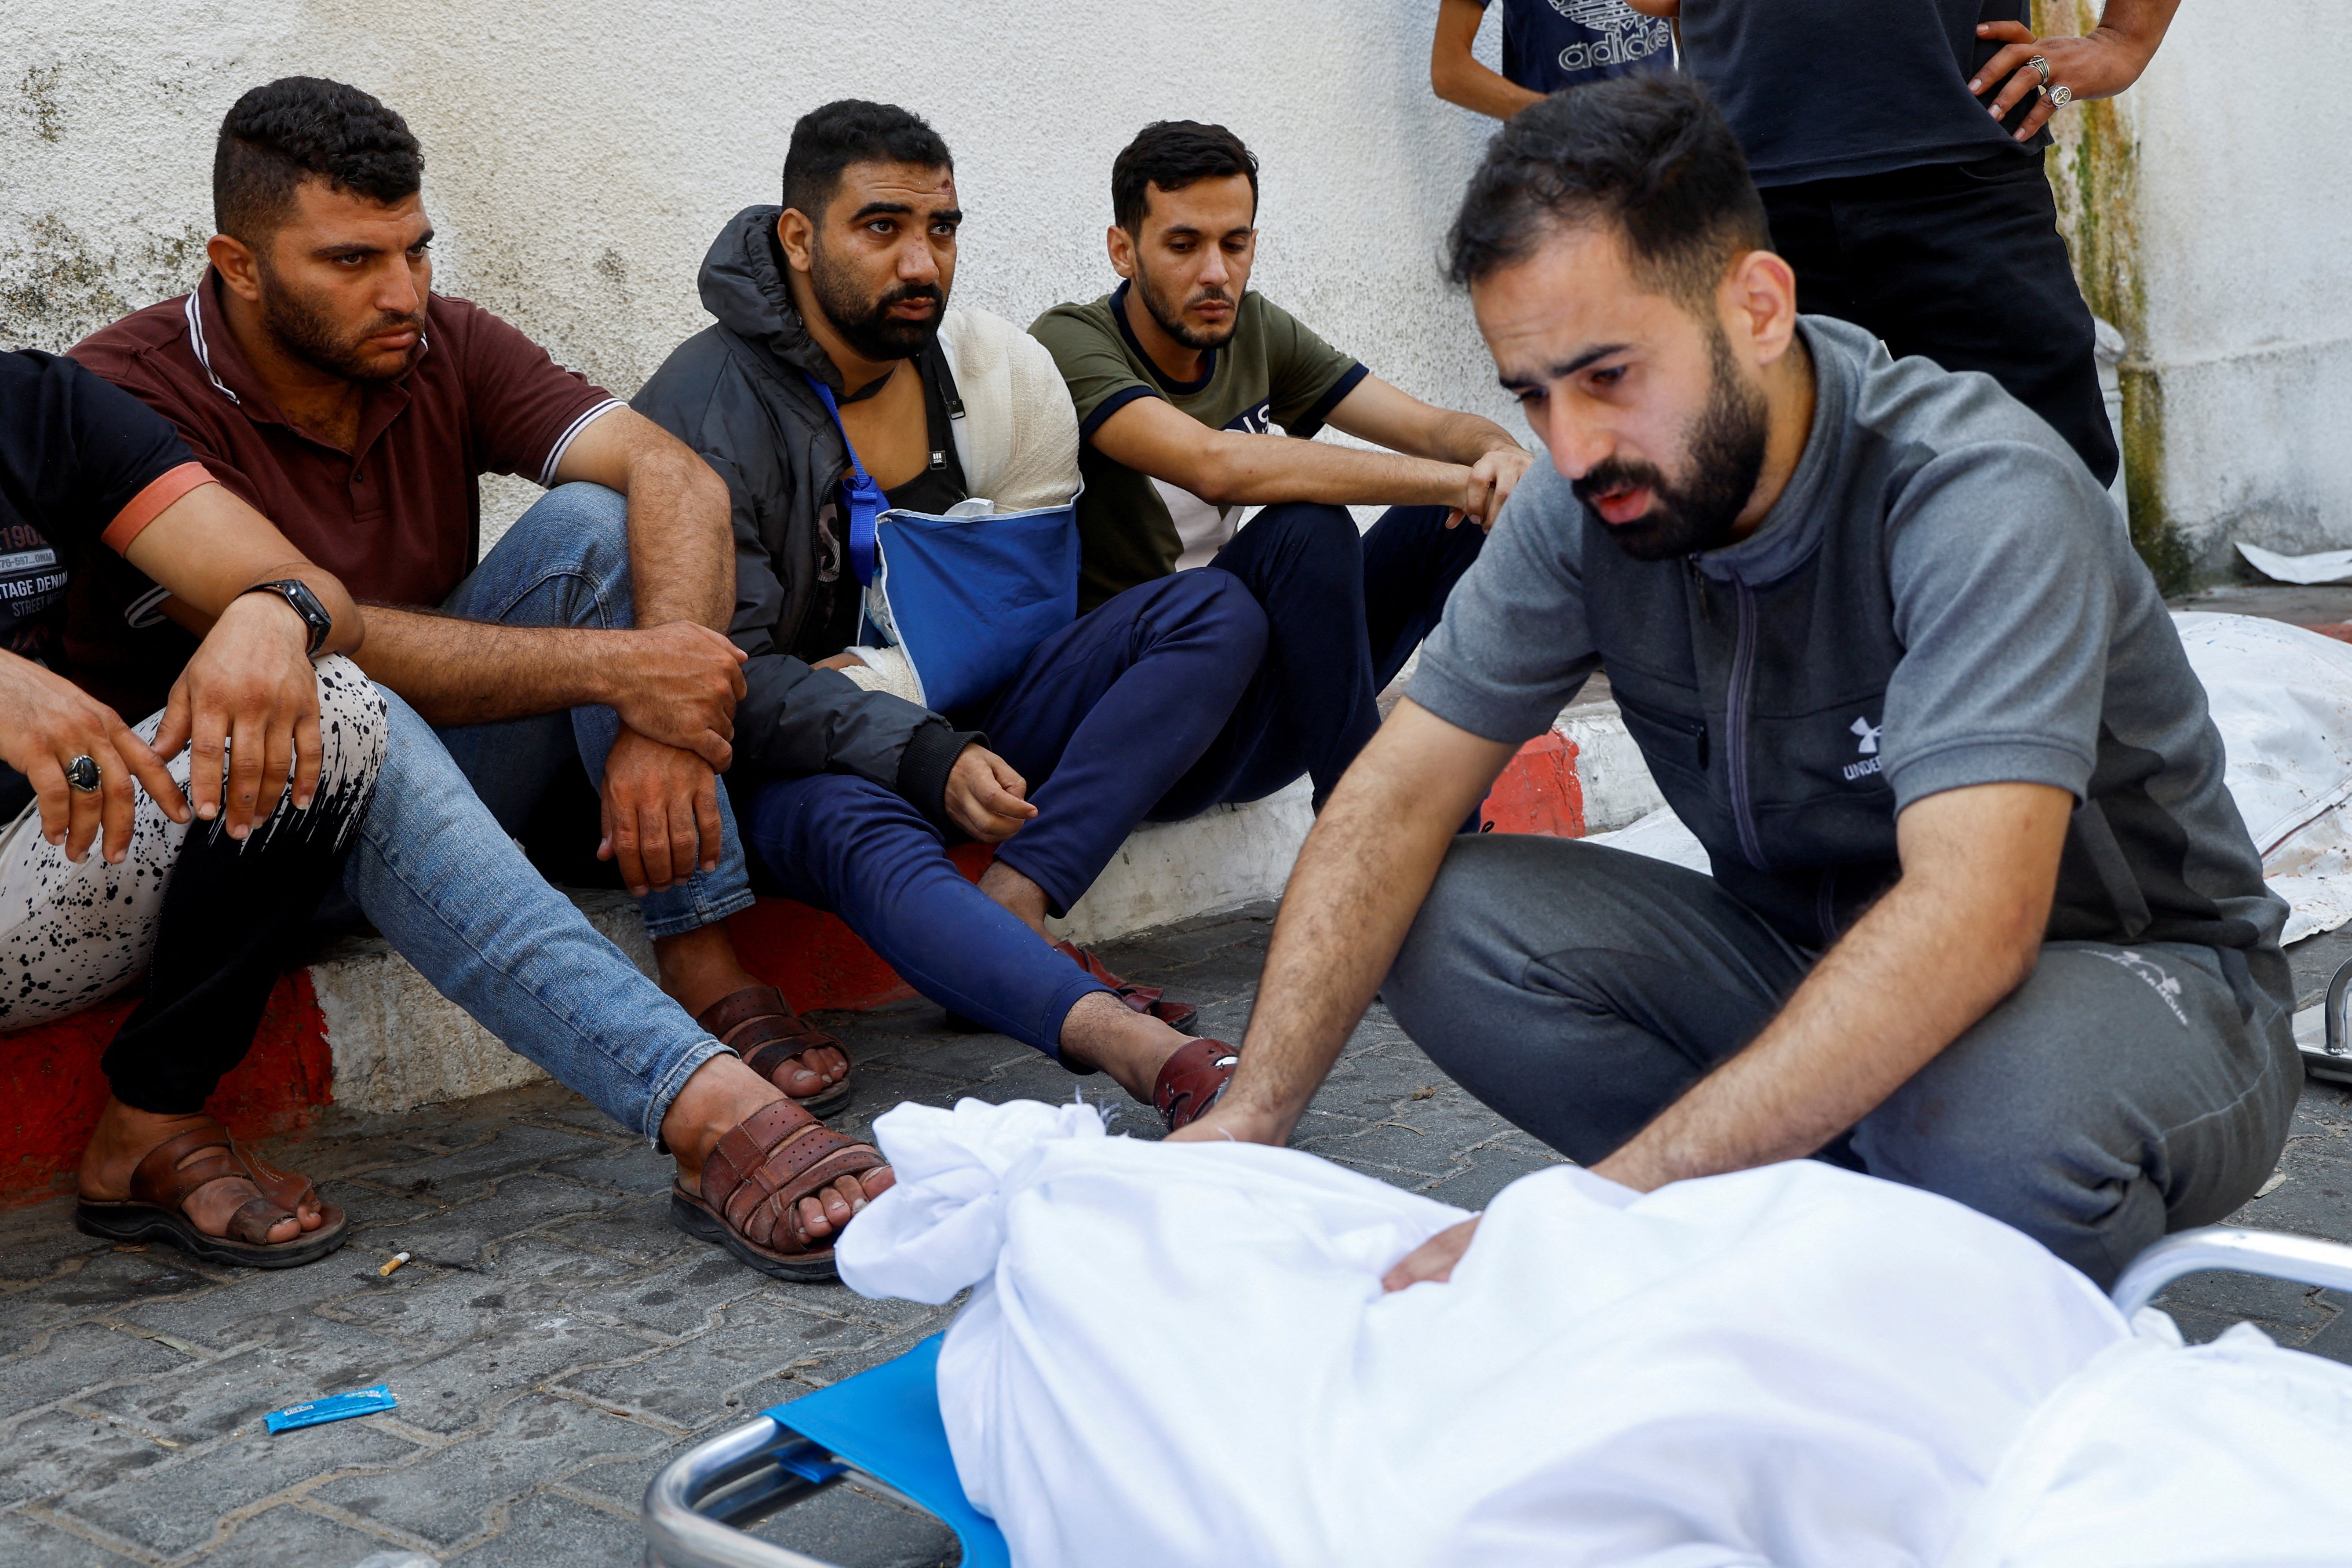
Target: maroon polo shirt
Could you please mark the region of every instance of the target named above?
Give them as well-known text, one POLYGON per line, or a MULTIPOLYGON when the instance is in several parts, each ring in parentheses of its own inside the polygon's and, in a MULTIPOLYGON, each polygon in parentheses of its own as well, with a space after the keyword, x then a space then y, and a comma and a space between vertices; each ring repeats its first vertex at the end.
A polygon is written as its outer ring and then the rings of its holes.
POLYGON ((273 521, 310 562, 334 574, 356 597, 396 605, 437 605, 476 563, 479 514, 478 477, 484 472, 520 474, 549 485, 570 441, 596 416, 623 405, 577 374, 557 367, 546 352, 514 327, 465 300, 430 295, 424 351, 401 378, 365 385, 355 448, 347 453, 294 426, 275 407, 239 351, 219 310, 217 276, 209 270, 194 293, 148 307, 91 335, 69 351, 74 358, 166 416, 216 479, 273 521))

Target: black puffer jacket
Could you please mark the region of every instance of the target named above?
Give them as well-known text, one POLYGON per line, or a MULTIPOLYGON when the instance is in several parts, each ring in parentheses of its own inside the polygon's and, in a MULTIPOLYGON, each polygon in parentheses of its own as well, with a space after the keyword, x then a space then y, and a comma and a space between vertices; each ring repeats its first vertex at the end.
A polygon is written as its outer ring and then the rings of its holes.
POLYGON ((733 784, 833 771, 864 776, 892 789, 944 828, 943 794, 955 757, 975 736, 896 696, 862 690, 837 671, 814 669, 793 653, 826 596, 819 592, 824 537, 841 538, 834 518, 848 458, 844 440, 803 375, 815 374, 839 395, 840 375, 810 336, 792 302, 773 228, 782 208, 755 205, 730 221, 709 251, 699 277, 700 298, 718 323, 680 344, 633 400, 633 406, 691 446, 727 480, 733 498, 737 604, 730 633, 747 655, 748 694, 737 710, 733 784))

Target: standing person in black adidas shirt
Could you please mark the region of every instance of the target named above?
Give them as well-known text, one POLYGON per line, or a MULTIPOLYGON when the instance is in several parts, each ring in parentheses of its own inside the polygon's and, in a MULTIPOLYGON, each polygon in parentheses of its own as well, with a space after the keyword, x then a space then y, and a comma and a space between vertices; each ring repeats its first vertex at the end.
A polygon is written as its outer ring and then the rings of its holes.
POLYGON ((1503 121, 1550 92, 1635 73, 1670 71, 1675 64, 1671 23, 1642 14, 1622 0, 1503 0, 1502 71, 1498 74, 1477 60, 1472 51, 1490 0, 1441 0, 1431 59, 1432 88, 1441 99, 1503 121))
POLYGON ((122 1242, 159 1238, 211 1262, 279 1268, 323 1258, 348 1239, 347 1220, 300 1175, 275 1170, 238 1145, 204 1110, 213 1089, 247 1051, 287 951, 335 878, 373 791, 386 743, 383 700, 347 657, 364 636, 360 614, 339 581, 303 557, 270 522, 219 485, 163 417, 70 360, 28 352, 0 354, 0 1030, 18 1029, 79 1011, 144 976, 145 994, 100 1062, 112 1091, 83 1154, 76 1218, 81 1229, 122 1242), (133 730, 102 695, 108 673, 171 691, 164 709, 133 730), (103 640, 131 657, 92 664, 79 654, 103 640), (170 622, 202 636, 193 654, 170 622))
POLYGON ((2104 486, 2114 481, 2119 457, 2097 381, 2092 319, 2074 279, 2042 165, 2051 117, 2074 100, 2112 97, 2135 82, 2159 44, 2179 0, 2108 0, 2100 26, 2085 37, 2037 39, 2030 30, 2028 0, 1627 0, 1637 11, 1679 19, 1684 68, 1709 88, 1741 144, 1765 201, 1776 251, 1796 268, 1801 311, 1847 319, 1882 338, 1894 356, 1924 355, 1948 370, 1986 372, 2060 432, 2104 486))

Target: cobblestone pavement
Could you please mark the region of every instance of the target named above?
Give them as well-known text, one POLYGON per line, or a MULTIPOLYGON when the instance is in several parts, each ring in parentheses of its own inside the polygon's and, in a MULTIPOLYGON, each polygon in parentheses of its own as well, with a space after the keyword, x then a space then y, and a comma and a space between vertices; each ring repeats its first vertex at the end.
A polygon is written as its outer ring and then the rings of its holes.
MULTIPOLYGON (((467 1564, 624 1564, 639 1558, 635 1508, 651 1474, 694 1439, 900 1352, 946 1322, 947 1311, 772 1282, 672 1229, 665 1217, 667 1163, 562 1089, 541 1086, 398 1118, 335 1118, 279 1151, 355 1216, 355 1240, 319 1266, 269 1274, 209 1268, 168 1249, 120 1250, 77 1235, 61 1203, 0 1217, 0 1562, 17 1567, 190 1563, 349 1568, 383 1552, 467 1564), (270 1437, 259 1417, 299 1400, 379 1383, 392 1385, 397 1412, 270 1437), (386 1279, 378 1265, 404 1248, 416 1260, 386 1279)), ((1359 1031, 1301 1131, 1303 1146, 1385 1179, 1467 1207, 1554 1158, 1451 1086, 1377 1009, 1359 1031)), ((1067 1098, 1077 1080, 1003 1037, 950 1034, 935 1006, 916 1003, 829 1022, 851 1045, 864 1088, 847 1128, 903 1100, 1067 1098)), ((1106 951, 1108 962, 1204 1005, 1204 1032, 1238 1039, 1262 956, 1270 908, 1202 920, 1106 951)), ((2308 1091, 2281 1188, 2249 1208, 2245 1222, 2352 1238, 2352 1106, 2339 1089, 2308 1091)), ((764 1532, 853 1568, 947 1563, 955 1551, 943 1528, 877 1498, 837 1489, 764 1532)), ((2326 1294, 2235 1281, 2184 1286, 2176 1305, 2200 1338, 2250 1315, 2282 1340, 2352 1361, 2352 1322, 2326 1294)), ((1121 1129, 1151 1137, 1157 1123, 1138 1110, 1121 1129)))

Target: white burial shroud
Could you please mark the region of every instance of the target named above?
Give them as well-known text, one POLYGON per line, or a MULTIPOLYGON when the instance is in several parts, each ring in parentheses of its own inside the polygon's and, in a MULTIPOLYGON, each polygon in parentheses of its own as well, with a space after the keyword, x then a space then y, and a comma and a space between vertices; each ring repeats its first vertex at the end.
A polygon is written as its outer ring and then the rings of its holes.
MULTIPOLYGON (((903 1105, 874 1127, 899 1183, 844 1234, 842 1277, 863 1294, 942 1302, 972 1287, 939 1361, 940 1405, 970 1499, 1001 1523, 1023 1568, 1117 1564, 1608 1564, 1614 1568, 1935 1568, 1960 1541, 1971 1510, 2036 1411, 2131 1331, 2095 1287, 2022 1235, 1938 1197, 1804 1161, 1672 1186, 1644 1197, 1566 1165, 1521 1178, 1496 1197, 1452 1281, 1384 1296, 1378 1280, 1391 1262, 1464 1214, 1294 1150, 1114 1139, 1091 1107, 963 1102, 953 1110, 903 1105)), ((2004 1494, 2002 1518, 2063 1539, 2037 1463, 2004 1494)), ((2063 1460, 2079 1421, 2050 1438, 2063 1460)))

